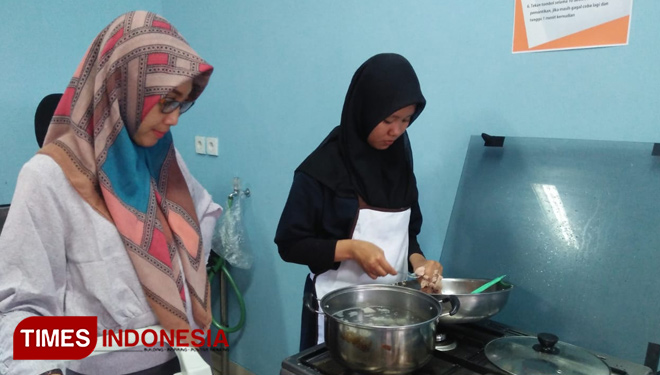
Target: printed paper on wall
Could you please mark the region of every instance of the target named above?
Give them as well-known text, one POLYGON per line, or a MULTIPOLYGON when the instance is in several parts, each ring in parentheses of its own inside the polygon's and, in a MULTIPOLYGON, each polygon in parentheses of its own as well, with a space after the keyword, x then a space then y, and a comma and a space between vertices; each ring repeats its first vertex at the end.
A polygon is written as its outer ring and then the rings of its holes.
POLYGON ((587 48, 620 45, 626 45, 628 40, 632 7, 632 0, 515 0, 514 22, 513 53, 582 48, 587 48))

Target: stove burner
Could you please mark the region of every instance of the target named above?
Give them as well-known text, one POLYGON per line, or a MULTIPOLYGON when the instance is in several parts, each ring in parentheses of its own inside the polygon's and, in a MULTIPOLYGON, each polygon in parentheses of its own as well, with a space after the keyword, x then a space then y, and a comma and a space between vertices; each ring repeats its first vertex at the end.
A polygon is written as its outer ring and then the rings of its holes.
POLYGON ((435 341, 435 350, 438 351, 444 352, 453 350, 457 348, 457 340, 451 337, 444 333, 437 333, 435 341))
POLYGON ((457 348, 457 342, 455 341, 451 341, 447 342, 437 343, 435 345, 435 350, 438 351, 444 352, 453 350, 457 348))

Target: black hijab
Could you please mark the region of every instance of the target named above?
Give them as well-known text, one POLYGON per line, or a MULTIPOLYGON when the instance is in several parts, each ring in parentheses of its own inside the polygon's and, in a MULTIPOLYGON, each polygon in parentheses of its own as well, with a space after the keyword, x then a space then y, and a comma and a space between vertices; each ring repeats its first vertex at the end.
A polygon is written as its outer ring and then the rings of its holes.
POLYGON ((412 166, 412 156, 407 131, 402 135, 386 150, 377 150, 368 144, 367 139, 372 130, 382 121, 398 110, 410 105, 417 105, 410 124, 415 120, 425 107, 426 101, 421 91, 418 79, 411 65, 402 55, 388 53, 375 55, 362 64, 353 77, 344 102, 340 125, 334 128, 322 143, 297 169, 315 178, 340 196, 361 196, 369 206, 397 209, 411 206, 417 200, 418 194, 412 166))

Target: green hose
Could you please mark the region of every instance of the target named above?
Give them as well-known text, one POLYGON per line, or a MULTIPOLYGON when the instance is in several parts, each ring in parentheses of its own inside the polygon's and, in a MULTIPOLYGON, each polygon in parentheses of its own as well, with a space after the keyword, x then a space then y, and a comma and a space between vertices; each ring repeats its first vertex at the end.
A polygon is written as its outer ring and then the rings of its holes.
MULTIPOLYGON (((233 278, 227 269, 225 259, 221 257, 219 257, 215 264, 211 269, 208 276, 209 282, 210 284, 216 275, 217 275, 219 270, 225 275, 227 280, 231 285, 236 295, 240 309, 240 319, 236 326, 232 327, 225 327, 216 321, 215 317, 212 317, 212 324, 226 333, 233 333, 239 331, 244 325, 246 314, 246 309, 244 300, 233 278)), ((228 209, 231 209, 232 201, 231 198, 228 202, 228 209)))

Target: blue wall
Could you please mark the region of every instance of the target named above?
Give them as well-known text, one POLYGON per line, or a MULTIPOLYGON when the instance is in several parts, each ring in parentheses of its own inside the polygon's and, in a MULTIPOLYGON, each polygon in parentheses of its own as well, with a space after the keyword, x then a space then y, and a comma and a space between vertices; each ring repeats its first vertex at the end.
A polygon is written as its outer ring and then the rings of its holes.
POLYGON ((0 124, 0 204, 9 203, 13 195, 16 178, 21 167, 38 149, 34 131, 34 116, 36 108, 43 97, 52 93, 62 93, 72 76, 88 46, 101 29, 116 17, 129 10, 142 9, 162 13, 162 2, 158 0, 131 0, 94 1, 93 10, 89 2, 71 0, 33 2, 3 1, 0 16, 0 52, 3 61, 0 109, 3 118, 0 124))
MULTIPOLYGON (((248 315, 244 331, 230 335, 230 359, 258 374, 278 373, 281 360, 297 351, 302 285, 306 268, 281 262, 272 239, 292 178, 292 171, 339 120, 344 95, 354 70, 367 58, 379 52, 398 52, 409 58, 418 73, 428 103, 425 111, 410 131, 425 223, 419 240, 429 258, 439 259, 470 135, 483 132, 513 136, 567 138, 653 142, 660 140, 658 121, 660 117, 660 23, 660 1, 637 1, 633 10, 630 45, 622 47, 512 55, 513 1, 420 0, 411 2, 389 0, 335 1, 252 0, 200 1, 183 6, 177 0, 141 1, 140 6, 163 13, 216 69, 208 90, 174 130, 176 143, 194 174, 221 203, 231 190, 231 177, 239 176, 254 195, 245 201, 245 225, 256 260, 251 270, 231 270, 246 298, 248 315), (194 135, 220 137, 220 157, 194 154, 194 135)), ((63 89, 88 43, 101 26, 120 13, 138 5, 119 0, 80 20, 73 0, 62 4, 40 4, 40 8, 5 4, 0 30, 17 38, 0 42, 2 56, 10 62, 4 73, 4 99, 0 103, 6 121, 0 126, 3 163, 0 173, 0 203, 10 201, 19 167, 36 151, 32 130, 34 107, 45 94, 63 89)), ((233 324, 238 312, 233 301, 230 308, 233 324)))

